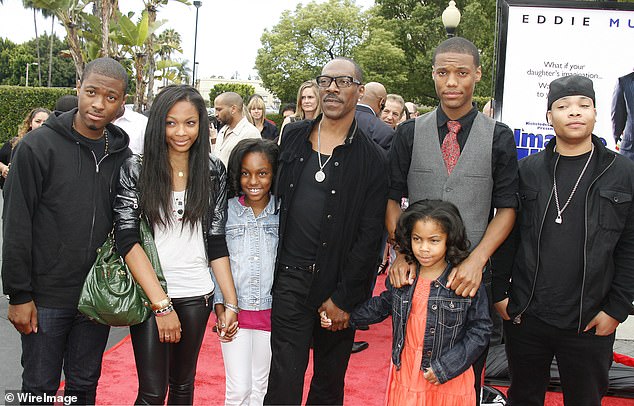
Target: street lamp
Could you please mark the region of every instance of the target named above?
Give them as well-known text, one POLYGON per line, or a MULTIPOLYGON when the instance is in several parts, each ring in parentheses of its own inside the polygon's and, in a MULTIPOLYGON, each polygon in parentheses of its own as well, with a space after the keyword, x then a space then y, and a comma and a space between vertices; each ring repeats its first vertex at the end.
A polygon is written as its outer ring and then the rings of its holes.
POLYGON ((29 85, 29 66, 32 65, 39 65, 39 63, 37 62, 33 62, 31 63, 26 63, 26 82, 25 87, 28 87, 29 85))
POLYGON ((198 13, 199 9, 202 5, 202 1, 193 1, 193 3, 196 8, 196 20, 195 29, 194 50, 193 66, 192 77, 192 86, 195 86, 196 76, 196 57, 197 37, 198 17, 198 13))
MULTIPOLYGON (((198 71, 199 66, 199 62, 194 62, 194 71, 198 71)), ((196 84, 196 79, 194 76, 193 84, 191 84, 195 87, 197 87, 196 84)))
POLYGON ((442 16, 442 21, 447 33, 447 36, 450 38, 455 36, 455 31, 460 22, 461 14, 459 10, 456 6, 455 1, 451 0, 447 8, 443 11, 442 16))

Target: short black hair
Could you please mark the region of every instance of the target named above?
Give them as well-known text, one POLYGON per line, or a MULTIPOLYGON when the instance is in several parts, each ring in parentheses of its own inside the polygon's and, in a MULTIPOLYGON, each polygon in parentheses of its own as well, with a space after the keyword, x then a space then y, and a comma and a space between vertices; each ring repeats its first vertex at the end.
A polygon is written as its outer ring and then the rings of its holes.
POLYGON ((116 60, 108 57, 98 58, 91 61, 85 66, 80 82, 82 82, 92 74, 94 73, 102 75, 116 80, 120 80, 123 84, 124 95, 127 92, 129 80, 128 74, 124 67, 116 60))
POLYGON ((64 95, 59 98, 56 102, 54 109, 56 111, 64 112, 72 110, 78 106, 78 97, 75 95, 64 95))
POLYGON ((286 111, 292 111, 294 114, 296 109, 295 107, 295 104, 288 103, 280 106, 279 113, 281 116, 286 111))
POLYGON ((405 255, 408 262, 412 263, 416 262, 411 243, 411 237, 414 226, 419 221, 433 221, 439 224, 447 236, 445 260, 454 266, 459 264, 468 257, 470 244, 466 236, 466 230, 458 209, 455 205, 449 202, 440 200, 429 200, 425 199, 412 203, 400 217, 396 228, 395 237, 398 247, 399 252, 405 255))
POLYGON ((241 176, 242 161, 245 155, 249 153, 259 152, 264 154, 271 165, 273 172, 273 181, 271 185, 271 191, 275 190, 275 180, 277 172, 279 152, 279 146, 274 142, 270 140, 257 138, 245 139, 237 143, 230 155, 228 163, 228 176, 227 195, 229 198, 241 195, 242 191, 240 182, 241 176))
POLYGON ((336 57, 332 60, 341 60, 349 62, 353 64, 354 66, 354 71, 355 79, 359 80, 362 83, 364 83, 364 77, 363 72, 359 64, 352 59, 351 58, 339 56, 340 57, 336 57))
POLYGON ((432 61, 432 65, 435 65, 437 55, 445 53, 455 53, 472 55, 476 67, 480 67, 480 56, 478 48, 470 41, 461 37, 452 37, 439 44, 434 51, 432 61))

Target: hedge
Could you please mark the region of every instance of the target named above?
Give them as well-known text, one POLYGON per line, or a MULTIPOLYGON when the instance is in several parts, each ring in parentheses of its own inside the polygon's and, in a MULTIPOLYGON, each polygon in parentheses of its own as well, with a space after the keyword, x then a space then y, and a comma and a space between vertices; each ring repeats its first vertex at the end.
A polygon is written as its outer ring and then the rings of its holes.
POLYGON ((8 140, 17 135, 18 128, 26 116, 33 108, 42 107, 52 110, 58 98, 64 95, 72 94, 76 94, 75 88, 56 88, 34 87, 12 86, 0 86, 0 146, 8 140))

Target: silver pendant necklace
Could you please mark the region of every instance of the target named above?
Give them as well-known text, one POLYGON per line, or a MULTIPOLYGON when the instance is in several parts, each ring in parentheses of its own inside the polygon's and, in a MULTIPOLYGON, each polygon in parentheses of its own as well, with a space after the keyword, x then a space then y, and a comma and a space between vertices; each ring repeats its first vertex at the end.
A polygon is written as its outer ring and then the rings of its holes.
POLYGON ((566 202, 562 208, 560 208, 559 198, 558 196, 556 178, 556 171, 558 162, 561 155, 558 156, 555 164, 554 177, 553 191, 555 199, 557 214, 555 221, 558 224, 562 224, 562 214, 569 204, 572 198, 575 193, 580 182, 588 166, 593 155, 594 150, 594 146, 592 143, 592 147, 588 158, 568 198, 566 202))
POLYGON ((324 166, 325 167, 332 157, 332 154, 330 155, 323 165, 321 161, 320 144, 321 120, 318 125, 317 153, 318 157, 319 169, 315 174, 314 176, 315 180, 319 183, 321 183, 325 180, 326 176, 324 171, 323 170, 324 166))

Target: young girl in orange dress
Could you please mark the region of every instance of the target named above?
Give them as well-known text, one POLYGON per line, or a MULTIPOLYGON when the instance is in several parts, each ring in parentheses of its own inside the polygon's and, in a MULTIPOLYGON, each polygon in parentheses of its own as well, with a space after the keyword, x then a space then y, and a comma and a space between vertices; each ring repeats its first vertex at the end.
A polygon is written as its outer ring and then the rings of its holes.
MULTIPOLYGON (((393 335, 391 368, 387 391, 386 405, 396 405, 463 406, 476 404, 474 388, 474 374, 471 366, 488 344, 491 328, 486 292, 482 286, 473 298, 459 296, 446 287, 448 275, 453 267, 461 263, 468 255, 468 242, 461 217, 456 207, 451 203, 438 200, 422 200, 411 205, 400 217, 396 232, 397 247, 412 263, 416 263, 418 267, 414 284, 395 289, 387 282, 387 290, 380 295, 371 298, 351 314, 351 325, 375 324, 392 315, 393 335)), ((329 320, 322 316, 322 326, 328 326, 329 320)))

